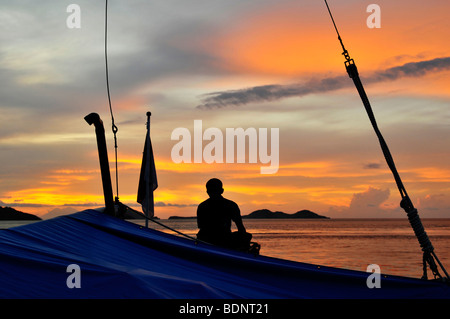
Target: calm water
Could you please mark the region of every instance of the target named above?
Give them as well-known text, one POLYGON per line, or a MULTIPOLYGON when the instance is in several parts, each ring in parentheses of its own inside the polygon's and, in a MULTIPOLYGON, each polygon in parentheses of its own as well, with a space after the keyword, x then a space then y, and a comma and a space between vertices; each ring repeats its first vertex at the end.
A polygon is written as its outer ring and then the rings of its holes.
MULTIPOLYGON (((420 278, 422 274, 422 253, 418 242, 406 218, 404 220, 380 219, 370 219, 292 220, 244 220, 248 232, 253 233, 253 240, 261 244, 261 254, 268 256, 320 265, 366 271, 367 265, 372 264, 378 264, 381 268, 382 273, 414 277, 420 278)), ((424 219, 422 221, 434 247, 436 254, 446 269, 450 272, 450 219, 424 219)), ((162 223, 194 237, 197 232, 196 220, 161 220, 162 223)), ((13 227, 24 222, 8 222, 0 222, 0 228, 13 227)), ((173 232, 151 222, 148 227, 171 233, 173 232)))
MULTIPOLYGON (((261 244, 261 254, 268 256, 321 265, 366 271, 368 264, 378 264, 383 274, 391 274, 421 278, 422 274, 422 251, 408 220, 374 219, 288 220, 251 220, 245 219, 244 223, 248 232, 253 233, 253 240, 261 244)), ((450 271, 450 219, 429 219, 422 221, 426 231, 434 247, 437 256, 448 272, 450 271)), ((197 229, 196 220, 163 220, 161 222, 191 236, 195 236, 197 229)), ((150 222, 149 227, 162 230, 169 233, 174 233, 150 222)), ((433 275, 428 271, 429 279, 433 275)))

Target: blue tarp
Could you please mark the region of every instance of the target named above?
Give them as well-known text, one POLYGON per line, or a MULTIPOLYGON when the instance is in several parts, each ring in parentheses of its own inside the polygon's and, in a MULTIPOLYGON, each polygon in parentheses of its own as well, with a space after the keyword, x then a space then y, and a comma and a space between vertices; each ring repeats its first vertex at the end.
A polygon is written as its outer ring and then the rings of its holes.
POLYGON ((439 282, 395 276, 382 276, 380 288, 368 288, 366 282, 370 273, 320 266, 238 252, 211 246, 137 225, 102 213, 96 210, 87 210, 81 212, 14 228, 0 230, 0 298, 116 298, 229 299, 241 298, 260 299, 336 298, 450 298, 450 286, 439 282), (77 274, 81 288, 69 288, 67 282, 68 278, 77 274), (74 264, 79 267, 79 273, 73 273, 68 266, 74 264))

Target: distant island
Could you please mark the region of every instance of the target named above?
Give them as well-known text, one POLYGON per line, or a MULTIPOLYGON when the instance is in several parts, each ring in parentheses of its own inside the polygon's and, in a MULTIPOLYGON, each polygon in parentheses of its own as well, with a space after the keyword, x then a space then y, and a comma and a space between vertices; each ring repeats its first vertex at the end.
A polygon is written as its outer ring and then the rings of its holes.
POLYGON ((10 207, 1 207, 0 205, 0 220, 41 220, 41 218, 32 214, 20 212, 10 207))
MULTIPOLYGON (((242 216, 243 219, 331 219, 328 217, 319 215, 311 211, 307 210, 302 210, 292 214, 288 214, 283 212, 278 212, 280 211, 273 212, 267 209, 260 209, 262 210, 257 210, 247 215, 242 216)), ((196 219, 195 216, 184 217, 180 216, 172 216, 168 219, 196 219)))
POLYGON ((307 210, 302 210, 292 214, 288 214, 280 211, 273 212, 267 209, 263 209, 252 212, 248 215, 242 216, 242 218, 258 219, 329 219, 329 217, 319 215, 311 211, 307 210))
POLYGON ((171 216, 167 219, 195 219, 198 217, 194 216, 187 216, 189 217, 181 216, 171 216))

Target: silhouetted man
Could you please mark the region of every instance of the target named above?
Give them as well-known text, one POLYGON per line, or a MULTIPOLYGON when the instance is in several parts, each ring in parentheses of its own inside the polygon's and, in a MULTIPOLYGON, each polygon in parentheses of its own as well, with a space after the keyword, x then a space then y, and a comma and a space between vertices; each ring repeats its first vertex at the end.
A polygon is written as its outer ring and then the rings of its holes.
POLYGON ((241 237, 246 236, 251 238, 251 234, 246 233, 246 230, 243 224, 242 219, 238 205, 234 202, 225 198, 222 196, 224 189, 221 181, 216 178, 212 178, 206 184, 206 190, 210 198, 199 204, 197 211, 197 222, 199 230, 197 238, 203 241, 213 244, 227 247, 236 248, 236 236, 232 236, 231 227, 231 221, 234 221, 238 229, 238 233, 241 237))

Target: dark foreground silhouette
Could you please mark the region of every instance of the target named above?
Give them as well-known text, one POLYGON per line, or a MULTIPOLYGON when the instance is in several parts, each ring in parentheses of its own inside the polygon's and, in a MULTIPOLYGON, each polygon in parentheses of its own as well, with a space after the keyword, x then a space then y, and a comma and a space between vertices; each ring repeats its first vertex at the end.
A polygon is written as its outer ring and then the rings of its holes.
POLYGON ((213 178, 206 183, 206 190, 209 198, 198 205, 197 212, 197 223, 199 230, 197 237, 200 240, 219 246, 246 251, 259 252, 259 244, 257 249, 251 242, 252 235, 247 232, 243 223, 239 207, 234 201, 224 198, 222 195, 224 191, 222 182, 219 179, 213 178), (231 231, 232 222, 234 222, 238 230, 234 232, 231 231))

